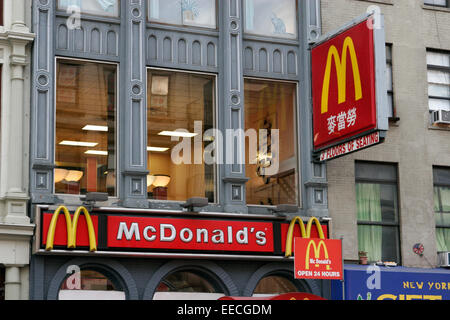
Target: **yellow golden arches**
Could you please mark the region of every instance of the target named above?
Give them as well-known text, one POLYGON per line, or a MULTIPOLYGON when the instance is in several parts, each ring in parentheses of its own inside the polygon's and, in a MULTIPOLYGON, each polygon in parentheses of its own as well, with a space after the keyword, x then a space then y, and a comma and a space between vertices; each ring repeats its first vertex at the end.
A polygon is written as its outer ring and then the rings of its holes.
MULTIPOLYGON (((306 252, 305 265, 306 270, 309 270, 310 258, 310 251, 311 247, 313 248, 316 259, 320 256, 321 249, 323 248, 325 254, 325 258, 328 259, 329 257, 328 249, 327 248, 324 241, 322 239, 317 247, 316 243, 312 239, 308 245, 306 252)), ((330 270, 330 266, 328 264, 325 269, 330 270)), ((319 267, 319 264, 315 264, 316 267, 319 267)))
POLYGON ((292 249, 293 237, 295 226, 298 223, 300 227, 301 235, 302 238, 311 238, 311 229, 314 222, 318 231, 319 237, 321 239, 325 239, 322 227, 318 219, 314 217, 310 219, 306 227, 306 229, 302 219, 299 217, 295 217, 291 222, 288 231, 286 239, 286 246, 285 257, 292 257, 292 249))
POLYGON ((328 112, 329 93, 331 73, 331 67, 334 59, 336 70, 338 89, 338 103, 340 104, 346 101, 347 53, 349 53, 351 61, 354 81, 355 95, 355 101, 362 99, 362 88, 359 67, 357 57, 352 38, 346 37, 343 45, 341 57, 337 49, 334 45, 330 47, 328 54, 327 61, 323 83, 321 106, 321 114, 324 114, 328 112))
POLYGON ((88 211, 85 207, 79 207, 76 211, 72 221, 69 210, 65 207, 61 205, 55 212, 50 223, 47 235, 46 250, 49 251, 53 250, 56 227, 59 216, 62 210, 65 216, 67 228, 67 248, 76 248, 76 234, 78 225, 78 221, 81 213, 85 213, 84 214, 86 221, 88 232, 89 239, 90 251, 93 252, 97 250, 96 236, 95 231, 92 220, 88 211))

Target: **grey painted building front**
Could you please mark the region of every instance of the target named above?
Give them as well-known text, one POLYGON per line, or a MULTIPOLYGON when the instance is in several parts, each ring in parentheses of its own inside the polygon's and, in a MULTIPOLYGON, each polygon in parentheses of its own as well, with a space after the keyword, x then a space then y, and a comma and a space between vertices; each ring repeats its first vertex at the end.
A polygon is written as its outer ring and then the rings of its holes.
MULTIPOLYGON (((33 0, 33 32, 37 35, 33 50, 31 107, 30 176, 31 207, 34 215, 38 207, 54 211, 62 204, 73 211, 84 203, 79 196, 55 193, 56 146, 60 143, 55 137, 57 93, 57 61, 62 58, 83 63, 87 61, 117 66, 117 140, 116 195, 100 205, 103 210, 152 216, 163 216, 181 212, 180 201, 166 201, 148 200, 147 177, 152 174, 147 168, 147 89, 147 70, 171 70, 215 76, 216 122, 219 131, 245 129, 244 99, 244 79, 263 79, 295 85, 294 114, 296 149, 293 165, 298 171, 294 179, 299 185, 294 201, 298 208, 297 212, 290 212, 284 221, 289 222, 292 216, 324 218, 328 216, 327 185, 324 165, 313 165, 311 158, 311 131, 309 42, 320 36, 320 4, 317 0, 298 1, 295 30, 296 37, 282 38, 244 34, 244 0, 216 1, 217 28, 197 28, 155 23, 148 20, 149 2, 142 0, 120 1, 119 16, 98 16, 81 13, 81 25, 71 28, 74 15, 58 8, 55 1, 33 0)), ((63 250, 55 254, 35 251, 32 257, 31 299, 58 299, 58 291, 67 276, 67 268, 74 265, 98 270, 117 277, 128 299, 151 299, 162 279, 173 271, 187 269, 201 272, 217 280, 223 292, 229 295, 252 295, 258 281, 266 276, 279 274, 293 278, 293 264, 291 259, 258 259, 252 262, 244 261, 237 255, 231 259, 192 260, 174 257, 170 260, 148 256, 142 259, 113 256, 101 257, 93 253, 85 255, 63 250)), ((233 218, 233 214, 257 214, 269 220, 278 219, 273 212, 275 206, 249 205, 246 200, 246 184, 249 179, 244 166, 235 159, 230 163, 216 166, 216 201, 201 209, 202 213, 233 218)), ((295 281, 297 289, 329 297, 329 283, 317 281, 295 281)))

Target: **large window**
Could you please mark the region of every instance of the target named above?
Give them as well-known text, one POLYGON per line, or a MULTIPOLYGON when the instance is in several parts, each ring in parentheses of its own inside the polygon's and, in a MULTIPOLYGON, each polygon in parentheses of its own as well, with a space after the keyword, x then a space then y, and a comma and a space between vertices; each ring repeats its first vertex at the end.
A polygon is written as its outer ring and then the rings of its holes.
POLYGON ((400 263, 399 244, 399 225, 398 202, 397 179, 397 169, 395 165, 380 164, 356 162, 356 189, 358 236, 358 250, 367 253, 368 260, 372 262, 383 261, 385 262, 390 261, 400 263))
POLYGON ((246 183, 247 204, 254 205, 298 204, 298 179, 296 125, 296 84, 283 82, 249 79, 245 79, 245 129, 248 137, 257 137, 258 142, 250 138, 246 140, 246 175, 250 180, 246 183))
POLYGON ((147 181, 149 198, 156 200, 184 201, 192 197, 207 197, 211 203, 215 202, 215 161, 205 161, 205 149, 214 141, 212 134, 205 134, 215 127, 215 76, 202 74, 158 70, 150 69, 148 73, 148 101, 147 106, 148 124, 148 168, 150 172, 147 181))
POLYGON ((225 295, 224 291, 216 281, 205 274, 196 272, 184 271, 180 271, 168 275, 159 285, 153 299, 156 300, 217 300, 225 295))
POLYGON ((80 13, 95 15, 115 17, 118 17, 120 12, 120 0, 58 0, 58 9, 61 10, 73 12, 73 10, 80 10, 80 13))
POLYGON ((297 38, 297 0, 279 0, 275 1, 271 0, 244 0, 245 25, 244 29, 245 33, 263 36, 287 38, 297 38))
POLYGON ((61 194, 85 194, 89 192, 104 192, 112 196, 116 196, 116 115, 117 93, 117 66, 113 64, 106 64, 72 60, 58 59, 56 77, 56 111, 55 192, 61 194))
POLYGON ((149 0, 149 20, 152 22, 176 25, 191 26, 210 28, 216 28, 217 23, 216 12, 216 0, 149 0))
POLYGON ((102 272, 91 269, 85 269, 68 276, 61 285, 58 297, 59 300, 126 300, 126 295, 120 283, 112 276, 109 277, 102 272))
POLYGON ((436 230, 437 250, 440 252, 446 252, 450 251, 450 168, 441 168, 437 167, 433 169, 434 177, 434 208, 436 215, 436 230))
POLYGON ((431 111, 442 110, 450 111, 450 52, 427 51, 428 79, 428 83, 429 107, 431 111))

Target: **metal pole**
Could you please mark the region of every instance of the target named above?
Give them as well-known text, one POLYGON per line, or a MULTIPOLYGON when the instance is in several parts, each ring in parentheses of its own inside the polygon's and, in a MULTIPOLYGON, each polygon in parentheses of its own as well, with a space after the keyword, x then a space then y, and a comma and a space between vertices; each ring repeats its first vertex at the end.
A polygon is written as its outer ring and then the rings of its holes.
POLYGON ((342 287, 342 295, 343 300, 346 300, 345 293, 345 278, 344 261, 344 249, 343 251, 344 243, 344 238, 345 237, 341 236, 341 249, 342 267, 342 281, 341 279, 342 287))

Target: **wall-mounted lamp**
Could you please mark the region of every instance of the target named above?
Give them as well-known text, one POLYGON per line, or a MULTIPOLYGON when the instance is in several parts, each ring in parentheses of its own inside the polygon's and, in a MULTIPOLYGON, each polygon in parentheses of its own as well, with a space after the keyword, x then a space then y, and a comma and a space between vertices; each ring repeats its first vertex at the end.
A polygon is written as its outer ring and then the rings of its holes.
POLYGON ((167 187, 171 180, 171 177, 167 175, 154 175, 155 180, 154 180, 152 185, 156 188, 153 189, 153 195, 154 199, 159 200, 167 200, 168 191, 167 187))
POLYGON ((72 170, 63 169, 57 168, 54 172, 54 177, 55 183, 59 183, 65 180, 65 181, 70 182, 79 182, 82 178, 84 174, 82 171, 72 170))

